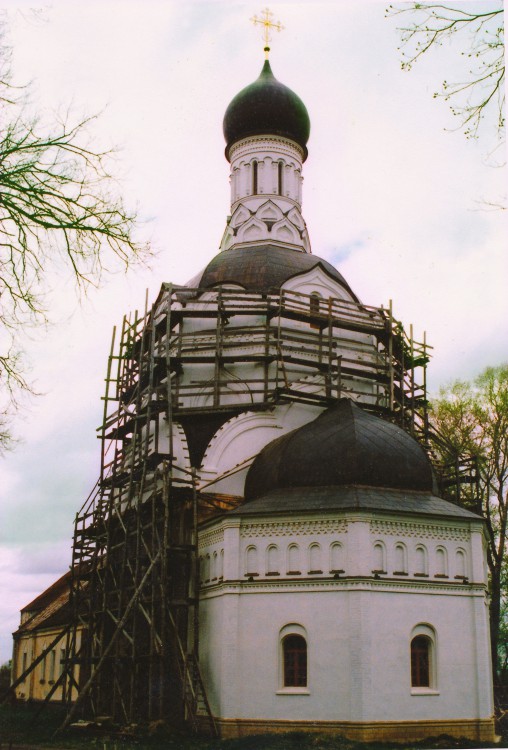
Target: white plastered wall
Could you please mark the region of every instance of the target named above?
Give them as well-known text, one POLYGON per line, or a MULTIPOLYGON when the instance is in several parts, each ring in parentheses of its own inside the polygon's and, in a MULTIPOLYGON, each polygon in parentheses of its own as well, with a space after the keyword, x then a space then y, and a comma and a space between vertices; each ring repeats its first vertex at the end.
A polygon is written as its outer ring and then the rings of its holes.
POLYGON ((480 524, 454 521, 425 524, 421 518, 408 522, 394 534, 396 519, 381 534, 379 517, 372 527, 371 519, 361 514, 342 521, 337 517, 273 518, 240 519, 226 516, 223 541, 225 553, 223 582, 202 587, 201 604, 201 663, 213 711, 222 718, 343 721, 404 721, 490 718, 493 710, 485 579, 474 577, 484 567, 475 537, 481 538, 480 524), (274 542, 284 547, 297 542, 303 553, 312 543, 320 543, 324 553, 335 540, 345 545, 345 571, 342 580, 331 576, 325 553, 322 575, 311 576, 303 563, 300 578, 284 574, 274 580, 267 579, 262 550, 274 542), (408 579, 373 578, 373 544, 381 538, 386 546, 388 562, 395 544, 402 538, 411 550, 424 543, 429 552, 429 578, 418 580, 410 563, 408 579), (280 662, 280 635, 284 627, 293 625, 304 630, 308 646, 308 689, 294 692, 283 690, 280 662), (435 633, 436 676, 433 690, 417 694, 410 686, 410 640, 416 626, 430 626, 435 633), (445 581, 435 579, 433 550, 444 544, 452 556, 457 547, 465 550, 472 579, 466 583, 450 577, 445 581), (245 551, 250 543, 259 547, 259 577, 247 579, 244 571, 245 551))

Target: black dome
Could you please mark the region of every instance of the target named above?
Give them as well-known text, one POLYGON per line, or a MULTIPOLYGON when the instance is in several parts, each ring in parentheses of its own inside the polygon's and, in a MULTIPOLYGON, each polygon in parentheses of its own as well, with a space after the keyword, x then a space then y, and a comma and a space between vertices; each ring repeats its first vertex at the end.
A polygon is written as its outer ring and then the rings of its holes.
POLYGON ((298 96, 290 89, 275 79, 267 59, 258 79, 238 93, 229 104, 224 117, 223 130, 226 143, 226 156, 229 161, 229 150, 234 143, 243 138, 256 135, 277 135, 289 138, 302 147, 305 161, 307 154, 306 144, 310 133, 310 120, 306 107, 298 96))
POLYGON ((245 248, 233 248, 221 252, 213 258, 203 271, 186 284, 187 286, 208 288, 221 284, 238 284, 248 291, 261 292, 278 291, 285 282, 292 277, 309 271, 319 265, 330 277, 336 281, 352 295, 354 299, 357 299, 342 275, 327 261, 311 254, 268 244, 264 244, 245 248))
POLYGON ((303 487, 337 487, 352 486, 381 487, 396 490, 408 490, 432 493, 435 488, 434 476, 429 459, 420 444, 401 428, 365 411, 345 397, 324 412, 313 421, 271 442, 262 450, 253 463, 247 475, 245 489, 245 501, 254 500, 275 490, 303 487))

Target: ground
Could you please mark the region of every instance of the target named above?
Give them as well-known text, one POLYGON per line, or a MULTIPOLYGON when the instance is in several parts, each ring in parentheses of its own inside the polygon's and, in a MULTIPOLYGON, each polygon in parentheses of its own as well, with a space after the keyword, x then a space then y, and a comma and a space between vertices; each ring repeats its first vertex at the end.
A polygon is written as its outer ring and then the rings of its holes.
POLYGON ((9 705, 0 705, 0 750, 5 747, 14 750, 43 750, 47 749, 60 750, 405 750, 495 748, 508 748, 508 726, 501 730, 503 736, 499 744, 455 740, 444 736, 420 743, 402 744, 372 743, 364 744, 347 740, 341 737, 296 732, 278 735, 265 735, 232 740, 220 740, 193 736, 172 731, 158 722, 135 738, 113 731, 69 730, 53 739, 53 734, 62 721, 65 713, 60 707, 51 707, 37 716, 37 707, 21 704, 9 705))

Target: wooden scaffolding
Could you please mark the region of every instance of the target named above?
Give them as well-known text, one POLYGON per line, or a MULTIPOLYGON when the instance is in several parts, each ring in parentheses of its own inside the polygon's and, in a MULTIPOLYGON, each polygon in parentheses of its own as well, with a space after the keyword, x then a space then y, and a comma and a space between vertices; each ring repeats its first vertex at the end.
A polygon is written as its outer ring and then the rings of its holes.
POLYGON ((199 451, 191 449, 187 467, 176 460, 175 427, 206 436, 205 423, 215 431, 230 418, 246 411, 273 409, 277 405, 293 401, 327 407, 346 395, 412 433, 432 453, 432 438, 427 412, 426 369, 430 349, 425 339, 418 344, 394 318, 391 309, 285 291, 266 294, 224 289, 194 289, 164 284, 153 307, 124 321, 118 338, 114 331, 106 378, 103 422, 99 432, 102 447, 100 477, 96 487, 76 517, 72 558, 71 597, 73 620, 65 632, 67 661, 59 682, 70 707, 66 725, 78 716, 107 716, 124 725, 161 719, 197 728, 206 719, 213 733, 215 726, 201 677, 198 658, 199 586, 197 527, 199 519, 224 508, 224 504, 199 491, 194 466, 199 465, 199 451), (308 381, 321 384, 319 388, 301 387, 308 381))

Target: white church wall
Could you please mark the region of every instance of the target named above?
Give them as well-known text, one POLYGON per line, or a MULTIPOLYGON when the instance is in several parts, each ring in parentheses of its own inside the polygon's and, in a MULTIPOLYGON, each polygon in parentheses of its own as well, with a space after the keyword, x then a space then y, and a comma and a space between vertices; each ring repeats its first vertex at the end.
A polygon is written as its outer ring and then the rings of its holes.
POLYGON ((412 721, 487 718, 492 714, 490 655, 481 523, 449 520, 387 517, 380 514, 352 513, 344 519, 330 513, 312 517, 244 518, 233 516, 207 524, 200 533, 200 550, 205 554, 224 548, 224 581, 208 581, 201 589, 201 662, 213 709, 222 718, 327 721, 412 721), (281 682, 281 633, 303 633, 308 645, 308 682, 306 688, 284 688, 281 682), (410 642, 419 628, 434 634, 434 672, 430 689, 411 688, 410 642), (445 550, 450 566, 458 550, 464 553, 471 579, 457 579, 451 566, 446 580, 441 577, 438 550, 445 550), (371 567, 376 563, 374 545, 382 544, 384 573, 374 577, 371 567), (416 548, 425 546, 427 571, 424 577, 417 575, 416 548), (400 567, 400 559, 407 567, 407 578, 399 574, 394 581, 393 565, 400 567), (406 552, 397 558, 397 544, 406 552), (224 524, 223 538, 215 532, 224 524))
MULTIPOLYGON (((423 593, 412 589, 403 591, 356 589, 353 583, 349 589, 320 591, 316 582, 309 592, 296 584, 285 590, 274 588, 270 591, 260 584, 253 589, 227 593, 203 601, 204 623, 212 637, 206 648, 208 668, 217 680, 214 668, 220 653, 222 696, 219 716, 233 718, 257 718, 294 720, 367 721, 488 718, 492 711, 492 702, 488 692, 488 652, 476 653, 476 631, 478 623, 487 626, 485 614, 476 621, 474 596, 469 594, 423 593), (436 633, 436 654, 437 676, 435 689, 418 693, 410 687, 410 644, 412 631, 419 623, 430 624, 436 633), (292 625, 305 630, 308 649, 308 683, 305 689, 283 687, 280 674, 280 639, 282 629, 296 630, 292 625), (223 616, 229 619, 224 630, 223 616), (460 639, 456 635, 460 623, 460 639)), ((482 593, 476 595, 485 611, 482 593)))
POLYGON ((396 591, 387 584, 385 591, 378 590, 370 597, 366 617, 361 624, 364 673, 363 686, 367 720, 380 721, 396 718, 403 720, 428 720, 432 719, 489 717, 493 711, 492 698, 488 689, 488 650, 477 645, 478 626, 485 636, 487 623, 484 590, 467 591, 464 586, 454 591, 445 591, 430 584, 404 591, 396 591), (431 627, 435 634, 435 670, 431 688, 411 688, 410 643, 414 628, 421 624, 431 627), (476 613, 477 603, 483 615, 476 613))

